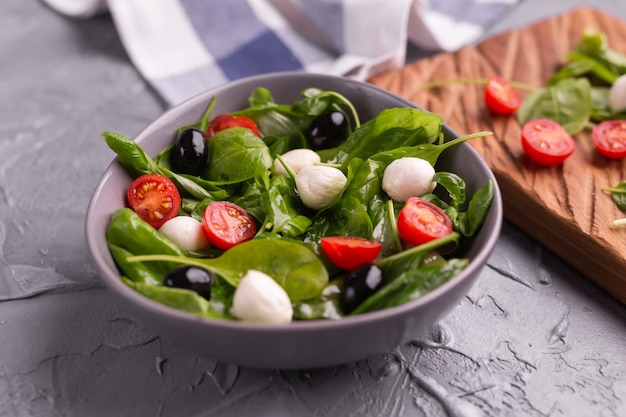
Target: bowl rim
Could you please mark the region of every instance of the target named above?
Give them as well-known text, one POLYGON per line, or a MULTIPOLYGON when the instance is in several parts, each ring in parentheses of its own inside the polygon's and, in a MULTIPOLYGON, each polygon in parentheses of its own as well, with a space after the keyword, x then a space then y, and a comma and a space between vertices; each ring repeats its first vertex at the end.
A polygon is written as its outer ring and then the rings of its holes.
MULTIPOLYGON (((109 164, 97 184, 89 201, 85 223, 85 235, 89 254, 99 273, 99 278, 111 289, 123 297, 126 301, 152 313, 164 314, 172 318, 199 322, 205 325, 232 331, 286 333, 298 333, 331 329, 339 329, 382 322, 401 316, 409 315, 421 306, 435 302, 446 293, 461 285, 485 265, 500 235, 503 219, 502 197, 496 178, 484 160, 472 146, 465 142, 455 146, 461 146, 476 157, 478 164, 482 166, 494 182, 493 197, 489 215, 495 218, 492 232, 464 270, 445 283, 416 299, 403 304, 353 316, 346 316, 339 319, 295 320, 286 325, 266 324, 203 317, 161 304, 135 291, 123 283, 116 268, 112 269, 104 260, 98 259, 96 255, 99 251, 95 214, 101 194, 114 169, 124 169, 118 161, 117 155, 109 164)), ((205 90, 168 109, 152 120, 132 138, 140 144, 146 139, 142 137, 155 123, 201 103, 206 103, 223 90, 272 78, 305 78, 340 81, 377 92, 382 95, 413 108, 422 108, 409 100, 369 83, 335 75, 295 72, 286 71, 257 75, 240 79, 205 90)), ((444 130, 456 137, 460 135, 444 122, 444 130)))

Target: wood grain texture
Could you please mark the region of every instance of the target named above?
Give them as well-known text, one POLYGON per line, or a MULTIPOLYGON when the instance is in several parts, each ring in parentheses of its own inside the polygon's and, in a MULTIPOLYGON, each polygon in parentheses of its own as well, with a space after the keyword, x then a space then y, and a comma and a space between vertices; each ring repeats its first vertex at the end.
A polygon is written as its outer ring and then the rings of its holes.
POLYGON ((433 89, 422 89, 423 84, 435 81, 462 78, 483 78, 493 74, 541 88, 558 66, 565 62, 565 56, 580 39, 583 29, 602 30, 607 36, 611 47, 626 54, 626 23, 594 8, 579 8, 524 28, 501 34, 476 45, 464 48, 454 53, 444 53, 412 63, 400 70, 387 72, 371 79, 371 83, 397 94, 424 108, 439 114, 461 135, 486 130, 494 132, 494 136, 472 140, 471 144, 484 157, 496 176, 503 195, 505 217, 620 300, 626 303, 626 228, 615 228, 610 224, 614 219, 625 217, 602 188, 614 186, 626 178, 626 161, 609 161, 595 151, 589 130, 576 135, 577 148, 574 153, 562 166, 542 168, 531 163, 524 157, 520 139, 521 129, 514 117, 494 117, 487 111, 483 99, 483 87, 479 85, 455 84, 433 89))

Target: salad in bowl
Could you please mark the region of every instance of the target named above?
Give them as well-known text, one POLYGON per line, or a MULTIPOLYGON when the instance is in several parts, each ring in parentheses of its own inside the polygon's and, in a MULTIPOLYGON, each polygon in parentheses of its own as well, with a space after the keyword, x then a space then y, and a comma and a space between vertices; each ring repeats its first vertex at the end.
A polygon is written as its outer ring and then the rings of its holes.
POLYGON ((448 128, 441 117, 369 85, 336 77, 290 74, 275 74, 236 82, 237 94, 228 94, 228 89, 208 92, 167 113, 134 140, 120 133, 104 132, 102 137, 118 157, 110 168, 120 180, 105 190, 112 174, 105 175, 90 205, 87 230, 89 247, 107 283, 132 304, 132 310, 152 323, 164 314, 168 316, 167 333, 183 334, 173 323, 182 320, 192 327, 202 326, 227 334, 222 347, 207 349, 204 342, 198 349, 228 360, 264 367, 318 366, 351 358, 342 347, 331 358, 312 360, 314 351, 299 360, 271 357, 243 359, 225 346, 233 335, 296 337, 299 344, 308 338, 304 334, 353 328, 362 333, 370 320, 372 332, 392 320, 407 320, 417 309, 427 311, 420 319, 411 318, 413 329, 356 350, 356 358, 396 345, 448 311, 473 281, 495 244, 501 223, 501 203, 495 178, 466 141, 490 135, 490 131, 459 137, 448 128), (102 209, 104 193, 110 198, 102 209))

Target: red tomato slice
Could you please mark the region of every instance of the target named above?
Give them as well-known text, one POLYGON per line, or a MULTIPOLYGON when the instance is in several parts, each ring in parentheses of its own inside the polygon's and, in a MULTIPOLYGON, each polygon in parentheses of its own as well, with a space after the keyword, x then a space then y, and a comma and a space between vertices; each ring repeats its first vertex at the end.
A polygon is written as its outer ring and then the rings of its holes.
POLYGON ((178 191, 174 183, 168 178, 158 174, 145 174, 135 179, 128 188, 127 197, 130 208, 137 213, 139 217, 154 227, 159 228, 168 220, 176 216, 180 208, 181 199, 178 191))
POLYGON ((219 132, 226 129, 236 127, 241 127, 249 129, 253 133, 260 137, 260 133, 256 124, 253 120, 245 116, 238 116, 227 114, 221 114, 212 119, 208 126, 206 133, 206 138, 209 138, 219 132))
POLYGON ((381 251, 382 245, 381 243, 358 237, 334 236, 322 237, 320 241, 323 250, 325 254, 332 263, 339 268, 346 270, 353 270, 360 266, 373 262, 381 251))
POLYGON ((484 100, 489 110, 493 113, 499 115, 509 115, 515 112, 520 107, 522 100, 521 95, 517 89, 516 89, 503 79, 497 76, 491 76, 488 80, 484 90, 484 100))
POLYGON ((218 201, 208 205, 203 216, 203 230, 210 243, 219 249, 226 250, 242 242, 252 239, 255 235, 257 230, 254 217, 243 208, 235 204, 225 201, 218 201))
POLYGON ((401 238, 410 245, 417 246, 442 237, 446 236, 452 232, 453 226, 451 220, 441 208, 426 200, 416 197, 410 197, 406 202, 404 206, 399 213, 397 221, 398 232, 401 238))
POLYGON ((521 140, 524 151, 530 160, 540 165, 547 166, 560 164, 572 154, 575 149, 575 142, 571 136, 565 131, 561 125, 554 121, 549 119, 535 119, 528 122, 523 126, 521 140))
POLYGON ((621 159, 626 157, 626 120, 610 120, 599 123, 592 129, 592 139, 597 150, 603 155, 612 159, 621 159))

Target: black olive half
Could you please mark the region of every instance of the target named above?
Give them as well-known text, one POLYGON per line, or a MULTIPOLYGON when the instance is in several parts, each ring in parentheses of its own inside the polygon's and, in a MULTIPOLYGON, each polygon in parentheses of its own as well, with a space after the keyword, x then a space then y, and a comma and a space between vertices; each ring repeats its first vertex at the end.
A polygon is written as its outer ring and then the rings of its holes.
POLYGON ((341 297, 341 306, 344 314, 349 314, 366 299, 377 291, 384 284, 383 275, 381 268, 374 264, 366 264, 355 269, 346 276, 341 297))
POLYGON ((164 285, 168 287, 186 289, 197 292, 199 295, 208 300, 211 296, 211 286, 214 280, 214 274, 202 268, 194 266, 183 266, 170 271, 164 279, 164 285))
POLYGON ((314 150, 326 149, 338 146, 346 139, 350 132, 350 127, 348 119, 341 111, 330 111, 322 114, 313 121, 304 134, 310 146, 314 150))
POLYGON ((203 131, 193 128, 187 128, 181 132, 175 140, 171 153, 170 161, 175 171, 179 173, 194 175, 196 176, 200 174, 207 164, 209 154, 208 147, 203 131))

